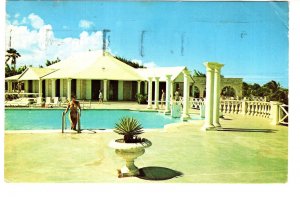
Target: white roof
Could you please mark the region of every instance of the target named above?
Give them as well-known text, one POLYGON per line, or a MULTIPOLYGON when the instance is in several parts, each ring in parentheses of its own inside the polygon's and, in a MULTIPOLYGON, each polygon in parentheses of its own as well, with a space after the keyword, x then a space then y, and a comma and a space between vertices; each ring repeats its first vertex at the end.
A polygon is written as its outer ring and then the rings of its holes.
POLYGON ((136 69, 118 60, 109 54, 103 56, 101 51, 91 51, 89 52, 81 53, 73 56, 50 66, 47 68, 58 69, 58 70, 42 78, 47 79, 69 78, 80 79, 98 79, 121 80, 129 80, 127 81, 136 80, 144 80, 142 76, 136 71, 136 69))
MULTIPOLYGON (((187 68, 183 66, 176 66, 174 67, 162 67, 146 68, 148 69, 141 68, 137 69, 137 70, 141 76, 142 75, 146 80, 150 77, 159 77, 159 81, 166 81, 166 75, 171 75, 171 80, 179 81, 183 81, 183 80, 182 72, 187 68)), ((189 79, 193 80, 192 78, 189 79)))
POLYGON ((6 77, 5 80, 15 80, 15 81, 19 79, 17 78, 19 78, 21 74, 17 74, 19 75, 9 76, 11 77, 6 77))
POLYGON ((46 68, 40 68, 32 67, 28 67, 20 76, 18 80, 38 80, 42 77, 46 75, 55 71, 56 71, 56 69, 46 68))

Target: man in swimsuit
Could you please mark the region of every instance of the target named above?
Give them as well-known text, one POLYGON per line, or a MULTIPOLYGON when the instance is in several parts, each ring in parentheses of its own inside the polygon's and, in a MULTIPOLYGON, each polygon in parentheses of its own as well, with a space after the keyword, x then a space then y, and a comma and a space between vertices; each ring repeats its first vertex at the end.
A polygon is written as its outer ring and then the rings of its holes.
MULTIPOLYGON (((71 128, 72 130, 76 130, 76 126, 79 118, 78 115, 78 107, 80 110, 80 116, 81 114, 81 109, 80 104, 77 100, 76 102, 76 98, 73 94, 71 97, 72 99, 69 103, 66 110, 65 111, 66 114, 70 108, 70 110, 69 117, 71 125, 71 128)), ((79 130, 78 133, 81 133, 79 130)))

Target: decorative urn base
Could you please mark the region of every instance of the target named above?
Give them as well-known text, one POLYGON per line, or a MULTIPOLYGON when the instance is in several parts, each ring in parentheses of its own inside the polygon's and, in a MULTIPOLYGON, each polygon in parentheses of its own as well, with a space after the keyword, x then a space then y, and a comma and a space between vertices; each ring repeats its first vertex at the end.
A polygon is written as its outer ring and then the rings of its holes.
POLYGON ((143 142, 135 143, 130 143, 118 142, 121 140, 114 140, 109 143, 110 147, 115 149, 116 154, 124 159, 126 163, 125 164, 119 171, 118 169, 119 175, 117 176, 122 177, 126 177, 137 176, 139 175, 139 171, 138 167, 134 164, 134 160, 145 153, 145 148, 149 147, 153 144, 148 140, 146 139, 145 138, 143 142))

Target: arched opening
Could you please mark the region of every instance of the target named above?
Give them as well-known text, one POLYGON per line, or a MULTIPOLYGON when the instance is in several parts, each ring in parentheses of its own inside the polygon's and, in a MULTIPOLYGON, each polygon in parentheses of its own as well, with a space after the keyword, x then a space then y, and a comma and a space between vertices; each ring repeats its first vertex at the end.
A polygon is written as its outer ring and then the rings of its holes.
POLYGON ((223 87, 223 88, 221 92, 221 96, 226 97, 236 97, 236 92, 234 88, 230 86, 227 86, 223 87))
POLYGON ((194 86, 194 98, 200 98, 200 91, 198 87, 196 86, 194 86))

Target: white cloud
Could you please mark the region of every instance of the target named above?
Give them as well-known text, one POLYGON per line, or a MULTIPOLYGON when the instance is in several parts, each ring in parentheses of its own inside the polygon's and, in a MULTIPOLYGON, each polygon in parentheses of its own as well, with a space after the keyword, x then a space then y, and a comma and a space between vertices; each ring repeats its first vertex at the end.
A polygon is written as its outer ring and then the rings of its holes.
POLYGON ((16 18, 18 18, 20 15, 21 14, 17 13, 13 16, 16 18))
POLYGON ((152 68, 157 67, 156 63, 154 62, 144 62, 143 64, 143 61, 138 59, 133 59, 130 61, 137 63, 141 65, 143 65, 148 68, 152 68))
POLYGON ((32 65, 34 66, 43 65, 47 59, 51 60, 57 58, 64 59, 75 53, 80 52, 91 50, 101 50, 102 46, 102 33, 101 31, 90 33, 85 31, 81 32, 79 36, 75 37, 57 38, 50 24, 44 24, 44 20, 37 15, 33 14, 28 15, 30 16, 21 19, 14 24, 7 20, 6 29, 6 48, 8 48, 10 34, 11 36, 11 47, 15 48, 22 55, 17 61, 17 65, 32 65), (35 28, 30 30, 29 26, 30 25, 35 28), (28 23, 24 24, 25 20, 28 23))
POLYGON ((94 25, 95 24, 91 21, 85 20, 80 20, 79 24, 79 28, 80 27, 84 29, 88 29, 94 25))
POLYGON ((28 16, 28 20, 29 19, 31 24, 33 28, 37 29, 41 29, 39 28, 43 27, 44 23, 44 20, 37 15, 33 13, 32 13, 28 16))
POLYGON ((144 66, 148 68, 153 68, 158 66, 154 63, 156 62, 147 62, 143 64, 144 66))

